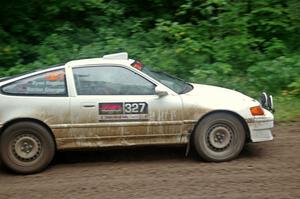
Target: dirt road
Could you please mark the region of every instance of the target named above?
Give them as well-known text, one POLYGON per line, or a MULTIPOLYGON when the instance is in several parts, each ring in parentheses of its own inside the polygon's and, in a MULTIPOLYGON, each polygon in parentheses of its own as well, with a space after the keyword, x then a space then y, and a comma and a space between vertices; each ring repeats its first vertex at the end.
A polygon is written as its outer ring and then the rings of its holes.
POLYGON ((275 140, 271 142, 255 144, 248 144, 238 159, 224 163, 206 163, 184 155, 185 149, 181 147, 163 147, 89 152, 69 152, 59 153, 50 167, 42 173, 33 175, 21 176, 8 173, 1 168, 0 173, 0 198, 44 198, 131 198, 197 198, 300 198, 300 122, 287 124, 278 124, 274 130, 275 140))

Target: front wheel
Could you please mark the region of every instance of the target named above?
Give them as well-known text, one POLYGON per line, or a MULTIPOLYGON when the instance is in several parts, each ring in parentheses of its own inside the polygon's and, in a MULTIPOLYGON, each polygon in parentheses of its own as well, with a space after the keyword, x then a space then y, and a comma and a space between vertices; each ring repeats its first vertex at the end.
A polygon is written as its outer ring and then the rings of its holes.
POLYGON ((36 123, 28 122, 20 122, 10 126, 5 130, 1 136, 0 141, 0 155, 1 159, 6 167, 18 173, 24 174, 35 173, 40 171, 47 167, 53 158, 55 153, 55 146, 54 141, 47 129, 36 123))
POLYGON ((231 114, 227 113, 214 113, 207 116, 199 122, 195 130, 193 139, 195 148, 200 157, 207 161, 218 162, 230 160, 238 156, 242 149, 244 145, 246 136, 245 130, 242 124, 239 119, 235 116, 231 114))

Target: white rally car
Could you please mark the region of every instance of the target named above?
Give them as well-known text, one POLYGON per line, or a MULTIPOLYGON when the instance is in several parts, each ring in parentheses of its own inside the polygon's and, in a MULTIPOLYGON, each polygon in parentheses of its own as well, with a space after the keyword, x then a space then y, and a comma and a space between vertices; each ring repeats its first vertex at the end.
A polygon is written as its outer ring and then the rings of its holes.
POLYGON ((273 126, 272 99, 266 95, 262 104, 255 100, 236 91, 223 88, 199 84, 188 83, 162 72, 156 71, 144 66, 139 62, 128 58, 127 53, 119 53, 105 56, 101 58, 79 60, 71 61, 65 64, 19 76, 0 79, 0 155, 2 163, 13 171, 20 173, 33 173, 43 170, 51 162, 56 150, 61 150, 103 147, 117 147, 143 145, 154 145, 181 144, 193 147, 202 159, 209 161, 219 162, 233 159, 239 154, 246 142, 257 142, 273 140, 271 130, 273 126))

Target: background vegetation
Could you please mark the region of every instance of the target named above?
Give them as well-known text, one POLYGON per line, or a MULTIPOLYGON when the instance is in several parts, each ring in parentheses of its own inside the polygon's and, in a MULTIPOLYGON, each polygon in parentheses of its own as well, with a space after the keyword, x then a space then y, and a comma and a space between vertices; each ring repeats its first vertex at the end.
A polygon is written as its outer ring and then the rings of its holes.
POLYGON ((246 93, 255 97, 262 91, 267 91, 277 96, 285 96, 278 98, 278 103, 286 107, 286 102, 280 99, 289 99, 292 103, 287 107, 300 106, 300 0, 184 0, 180 1, 168 0, 62 0, 18 0, 1 2, 0 13, 0 76, 7 76, 75 59, 93 57, 99 57, 105 54, 123 51, 129 52, 130 57, 141 60, 147 65, 164 70, 189 81, 217 85, 232 88, 246 93))

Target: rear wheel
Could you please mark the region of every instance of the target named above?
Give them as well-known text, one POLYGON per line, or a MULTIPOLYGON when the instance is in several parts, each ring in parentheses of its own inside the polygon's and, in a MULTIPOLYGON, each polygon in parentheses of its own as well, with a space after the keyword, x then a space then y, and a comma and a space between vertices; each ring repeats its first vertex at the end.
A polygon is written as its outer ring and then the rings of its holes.
POLYGON ((219 162, 224 161, 230 160, 238 156, 242 149, 244 145, 246 136, 244 127, 240 121, 237 117, 231 114, 227 113, 214 113, 209 115, 200 121, 195 130, 193 139, 195 148, 198 154, 202 158, 207 161, 219 162))
POLYGON ((1 136, 0 143, 0 156, 5 166, 14 171, 18 173, 26 174, 38 172, 46 168, 53 158, 55 153, 55 146, 54 141, 47 129, 40 125, 36 123, 30 122, 21 122, 14 124, 6 129, 1 136))

